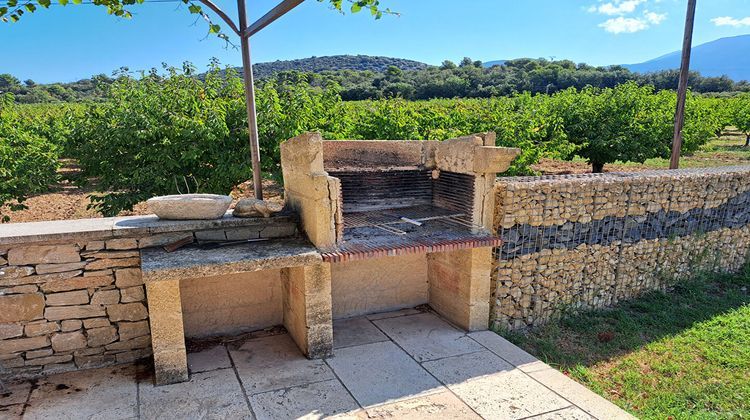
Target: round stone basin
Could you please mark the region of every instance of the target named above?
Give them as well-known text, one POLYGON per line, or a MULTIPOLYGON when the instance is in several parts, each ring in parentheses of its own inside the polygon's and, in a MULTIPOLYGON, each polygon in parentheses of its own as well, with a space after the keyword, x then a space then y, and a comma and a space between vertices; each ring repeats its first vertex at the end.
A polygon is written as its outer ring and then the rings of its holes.
POLYGON ((172 195, 155 197, 147 200, 147 204, 150 211, 156 214, 160 219, 173 220, 197 220, 218 219, 224 216, 232 201, 230 196, 210 194, 184 194, 182 195, 172 195))

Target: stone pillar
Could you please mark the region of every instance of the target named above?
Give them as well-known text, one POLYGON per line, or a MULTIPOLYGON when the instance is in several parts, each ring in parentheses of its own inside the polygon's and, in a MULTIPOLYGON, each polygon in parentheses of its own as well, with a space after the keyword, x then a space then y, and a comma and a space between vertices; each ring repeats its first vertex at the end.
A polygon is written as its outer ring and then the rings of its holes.
POLYGON ((428 254, 429 300, 431 307, 443 316, 460 327, 468 331, 487 330, 489 321, 490 295, 492 260, 492 247, 487 247, 428 254))
POLYGON ((161 280, 161 281, 146 282, 147 298, 148 303, 156 381, 156 385, 162 385, 186 381, 188 380, 188 372, 180 291, 179 280, 161 280))
POLYGON ((313 265, 287 268, 282 270, 283 293, 284 298, 283 309, 283 322, 285 327, 302 352, 310 359, 327 357, 332 354, 333 342, 331 284, 331 267, 329 263, 321 263, 313 265))

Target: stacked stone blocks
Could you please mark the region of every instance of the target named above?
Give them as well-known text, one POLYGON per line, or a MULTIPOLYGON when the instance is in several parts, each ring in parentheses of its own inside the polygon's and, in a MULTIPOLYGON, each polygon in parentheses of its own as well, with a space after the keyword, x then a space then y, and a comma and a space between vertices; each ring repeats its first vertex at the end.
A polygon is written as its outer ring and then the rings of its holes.
POLYGON ((605 307, 651 290, 668 288, 676 282, 706 271, 729 272, 737 270, 745 263, 749 247, 750 201, 750 167, 730 167, 726 168, 635 173, 508 178, 500 180, 496 187, 495 229, 503 237, 504 245, 495 250, 492 319, 496 327, 513 329, 542 324, 565 309, 596 308, 605 307))

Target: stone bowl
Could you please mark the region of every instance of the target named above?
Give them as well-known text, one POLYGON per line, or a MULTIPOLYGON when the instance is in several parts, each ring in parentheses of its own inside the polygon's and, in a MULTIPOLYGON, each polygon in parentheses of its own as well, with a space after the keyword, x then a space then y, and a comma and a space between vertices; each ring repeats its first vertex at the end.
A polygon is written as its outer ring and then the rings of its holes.
POLYGON ((173 220, 201 220, 218 219, 223 217, 232 202, 231 196, 208 194, 183 194, 179 195, 158 196, 147 200, 147 204, 150 211, 156 214, 160 219, 173 220))

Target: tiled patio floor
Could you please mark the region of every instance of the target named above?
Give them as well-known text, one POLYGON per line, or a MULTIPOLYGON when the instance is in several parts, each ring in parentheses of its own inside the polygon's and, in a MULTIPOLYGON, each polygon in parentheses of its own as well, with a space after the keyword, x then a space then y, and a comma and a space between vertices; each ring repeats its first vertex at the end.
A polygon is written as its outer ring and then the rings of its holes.
POLYGON ((191 381, 182 384, 154 387, 149 368, 125 366, 62 374, 46 378, 33 387, 28 383, 12 385, 10 393, 0 397, 0 418, 49 419, 219 419, 363 418, 538 419, 610 419, 631 417, 612 404, 522 351, 492 332, 463 333, 432 313, 407 310, 335 322, 335 357, 324 360, 306 360, 286 334, 263 337, 189 354, 191 381))

